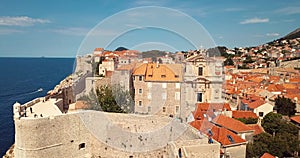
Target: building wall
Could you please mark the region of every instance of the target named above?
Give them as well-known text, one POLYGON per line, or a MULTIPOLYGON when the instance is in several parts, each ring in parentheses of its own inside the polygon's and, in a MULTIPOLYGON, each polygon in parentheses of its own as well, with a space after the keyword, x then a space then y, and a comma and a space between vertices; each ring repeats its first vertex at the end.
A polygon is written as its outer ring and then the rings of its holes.
POLYGON ((151 114, 155 114, 163 116, 178 116, 180 112, 181 90, 181 86, 180 82, 146 82, 144 80, 144 75, 143 77, 143 81, 139 81, 139 76, 134 76, 135 78, 133 82, 135 94, 135 112, 138 113, 151 114), (139 105, 139 101, 142 101, 142 106, 139 105), (140 89, 142 89, 142 93, 140 93, 140 89))
POLYGON ((246 156, 246 144, 242 144, 244 145, 235 146, 231 147, 223 148, 223 151, 226 152, 227 155, 230 155, 231 158, 245 158, 246 156))
POLYGON ((99 75, 101 75, 105 76, 107 70, 108 71, 114 71, 115 69, 115 64, 113 60, 108 60, 110 61, 102 61, 101 65, 100 63, 99 66, 99 75))
MULTIPOLYGON (((202 92, 202 102, 215 103, 220 103, 224 102, 222 95, 222 87, 224 79, 223 76, 223 71, 222 62, 218 60, 210 61, 203 59, 196 59, 192 61, 186 61, 184 67, 185 65, 184 72, 184 81, 182 84, 182 100, 181 104, 183 109, 184 109, 189 113, 195 109, 195 103, 197 103, 197 94, 202 92), (203 74, 199 76, 198 71, 199 67, 203 67, 203 74)), ((187 117, 185 113, 182 117, 183 119, 187 117)))
MULTIPOLYGON (((27 118, 15 119, 15 157, 28 157, 32 158, 49 157, 70 157, 79 158, 96 156, 94 157, 127 157, 131 156, 136 157, 170 157, 167 148, 167 144, 158 147, 152 150, 147 150, 139 152, 133 152, 137 149, 147 149, 149 145, 155 147, 156 143, 150 143, 154 140, 139 139, 138 134, 130 133, 132 134, 129 140, 123 140, 123 137, 118 137, 124 133, 117 132, 120 128, 112 128, 111 122, 100 121, 97 119, 107 119, 111 117, 118 117, 120 122, 116 124, 124 127, 125 129, 134 128, 136 127, 131 124, 118 124, 122 122, 121 114, 114 116, 114 114, 109 115, 101 115, 103 112, 87 111, 84 112, 41 118, 27 118), (84 147, 80 148, 81 143, 85 143, 84 147), (114 139, 113 137, 118 138, 118 140, 114 139)), ((201 140, 194 133, 188 132, 192 129, 189 128, 177 139, 182 141, 185 144, 184 140, 199 139, 198 141, 205 144, 206 139, 201 140)), ((197 148, 207 154, 214 152, 219 151, 220 147, 218 146, 211 146, 208 151, 200 146, 197 148)), ((138 120, 135 117, 131 118, 131 115, 126 115, 127 121, 141 122, 138 120)), ((167 130, 171 133, 158 133, 160 137, 165 138, 167 135, 172 136, 172 130, 167 130)), ((209 144, 204 145, 209 147, 209 144)))
POLYGON ((111 78, 111 80, 113 85, 118 84, 119 84, 122 88, 123 86, 126 91, 131 91, 132 89, 132 81, 131 70, 118 70, 114 71, 114 72, 111 78))
POLYGON ((260 106, 253 110, 255 111, 252 112, 257 113, 255 114, 261 118, 259 119, 263 119, 264 116, 270 112, 274 111, 273 110, 273 106, 271 104, 267 103, 264 104, 260 106), (258 115, 260 114, 258 113, 263 112, 263 116, 258 115))

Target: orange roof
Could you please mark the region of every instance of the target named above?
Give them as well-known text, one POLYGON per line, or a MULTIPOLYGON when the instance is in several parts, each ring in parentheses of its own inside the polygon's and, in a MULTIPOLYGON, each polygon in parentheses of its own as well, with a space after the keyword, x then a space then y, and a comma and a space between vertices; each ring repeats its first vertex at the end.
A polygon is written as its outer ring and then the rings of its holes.
POLYGON ((252 109, 254 109, 264 104, 266 102, 262 100, 258 100, 248 103, 248 107, 252 109))
POLYGON ((290 82, 296 83, 294 82, 299 83, 300 81, 300 77, 295 77, 297 78, 290 78, 289 81, 290 82))
POLYGON ((247 126, 243 123, 233 118, 227 117, 223 115, 218 115, 217 117, 213 119, 213 121, 214 123, 226 128, 233 131, 237 133, 241 133, 245 132, 254 131, 249 127, 247 126))
POLYGON ((227 129, 222 127, 219 127, 211 123, 207 120, 206 119, 204 120, 197 120, 190 123, 190 125, 199 130, 207 135, 212 137, 213 139, 217 141, 223 145, 229 145, 241 143, 246 143, 246 140, 242 139, 241 137, 227 129), (232 140, 229 139, 231 138, 232 140))
POLYGON ((295 100, 293 99, 297 98, 299 102, 300 98, 300 94, 299 93, 297 94, 286 94, 283 96, 292 100, 295 100))
POLYGON ((143 64, 139 66, 134 69, 133 74, 134 75, 145 75, 147 67, 147 64, 143 64))
POLYGON ((268 91, 273 92, 278 92, 283 90, 285 88, 281 85, 277 84, 270 84, 267 88, 268 91))
POLYGON ((260 158, 276 158, 276 157, 268 153, 264 153, 260 158))
POLYGON ((190 123, 190 125, 197 129, 197 130, 204 131, 205 131, 212 128, 214 125, 206 119, 202 120, 196 120, 190 123))
POLYGON ((296 116, 291 117, 291 119, 292 121, 297 123, 300 124, 300 115, 296 116))
POLYGON ((298 87, 294 84, 289 84, 285 83, 281 85, 283 86, 283 87, 287 89, 294 89, 298 87))
POLYGON ((232 118, 258 118, 258 116, 254 113, 251 111, 232 111, 232 118))
MULTIPOLYGON (((222 127, 213 126, 211 130, 212 136, 212 138, 219 142, 220 143, 224 146, 225 145, 237 144, 242 143, 246 143, 246 140, 242 139, 241 137, 227 129, 222 127)), ((209 132, 208 135, 210 135, 209 132)))
POLYGON ((143 64, 135 69, 133 72, 133 75, 144 75, 145 77, 145 81, 164 81, 178 82, 182 80, 181 69, 181 65, 179 64, 160 64, 146 63, 148 64, 143 64))
POLYGON ((275 83, 279 81, 280 79, 280 77, 278 76, 269 76, 269 81, 273 83, 275 83))
POLYGON ((260 134, 264 132, 263 128, 259 125, 257 124, 248 124, 247 126, 251 128, 253 131, 254 129, 254 135, 260 134))
POLYGON ((215 111, 219 110, 222 110, 223 112, 226 108, 227 111, 231 111, 231 109, 229 103, 208 103, 204 102, 206 103, 197 103, 196 106, 196 111, 208 111, 212 110, 210 111, 217 110, 215 111))
POLYGON ((105 49, 101 48, 95 48, 94 51, 103 51, 105 49))

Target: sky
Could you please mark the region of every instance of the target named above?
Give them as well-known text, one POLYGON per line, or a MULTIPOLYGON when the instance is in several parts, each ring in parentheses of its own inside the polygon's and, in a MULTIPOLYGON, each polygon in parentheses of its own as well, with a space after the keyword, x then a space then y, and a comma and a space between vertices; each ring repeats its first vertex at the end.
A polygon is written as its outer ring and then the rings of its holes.
POLYGON ((142 51, 155 49, 159 49, 173 52, 176 51, 210 47, 214 45, 225 46, 229 48, 251 46, 259 45, 280 38, 298 28, 300 23, 300 0, 295 0, 284 1, 264 0, 240 1, 228 0, 224 1, 220 0, 213 1, 209 0, 194 1, 190 0, 183 1, 179 0, 163 0, 157 1, 135 0, 122 1, 110 0, 91 0, 87 1, 83 0, 53 0, 49 1, 31 0, 22 1, 20 0, 1 0, 0 11, 0 57, 74 57, 79 54, 91 53, 95 47, 101 47, 109 50, 113 50, 120 46, 142 51))

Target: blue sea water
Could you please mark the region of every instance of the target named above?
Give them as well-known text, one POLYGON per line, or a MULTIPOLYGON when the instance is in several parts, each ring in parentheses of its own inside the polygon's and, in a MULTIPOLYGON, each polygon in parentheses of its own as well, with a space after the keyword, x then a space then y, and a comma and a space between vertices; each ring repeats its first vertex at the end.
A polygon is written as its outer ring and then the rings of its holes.
POLYGON ((7 150, 14 142, 14 126, 12 110, 12 106, 16 101, 22 104, 27 102, 37 97, 45 96, 48 91, 52 89, 63 79, 67 76, 72 73, 73 69, 74 62, 74 58, 0 58, 0 155, 4 155, 7 150), (41 87, 44 91, 38 91, 41 87))

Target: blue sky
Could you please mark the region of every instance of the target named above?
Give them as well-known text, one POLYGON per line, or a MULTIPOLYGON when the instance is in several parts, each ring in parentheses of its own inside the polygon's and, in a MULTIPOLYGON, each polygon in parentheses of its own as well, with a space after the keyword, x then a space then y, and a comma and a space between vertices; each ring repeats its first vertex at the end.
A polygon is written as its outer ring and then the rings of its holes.
MULTIPOLYGON (((184 13, 195 19, 211 36, 216 45, 222 45, 230 48, 244 46, 253 46, 265 43, 281 37, 298 28, 300 19, 300 0, 280 1, 267 0, 239 1, 234 1, 230 0, 224 1, 219 0, 217 1, 206 0, 198 1, 178 1, 163 0, 155 2, 142 0, 129 1, 99 0, 91 0, 87 1, 81 0, 76 1, 70 0, 53 0, 49 1, 31 0, 22 1, 18 0, 1 0, 0 11, 0 56, 5 57, 38 57, 42 56, 51 57, 74 57, 80 51, 87 53, 91 52, 92 47, 83 49, 84 43, 89 41, 85 35, 98 24, 102 21, 119 12, 136 7, 151 6, 157 6, 170 8, 184 13)), ((114 49, 119 46, 144 50, 149 49, 163 49, 172 51, 177 50, 185 50, 194 49, 193 45, 179 38, 179 34, 164 32, 156 28, 152 29, 148 28, 137 29, 127 32, 106 46, 105 43, 106 37, 115 35, 116 30, 124 26, 138 28, 126 21, 131 21, 133 17, 140 17, 142 21, 137 22, 141 23, 149 21, 148 16, 141 17, 142 13, 137 13, 137 15, 132 14, 102 30, 100 38, 95 39, 96 42, 90 46, 103 47, 107 49, 114 49)), ((165 19, 161 19, 155 22, 167 23, 171 26, 177 26, 181 28, 180 32, 189 31, 194 33, 194 28, 187 28, 181 21, 171 21, 167 16, 165 19)), ((153 12, 158 15, 161 12, 153 12)), ((196 41, 196 47, 200 47, 196 41)), ((202 35, 195 34, 200 38, 202 35)))

